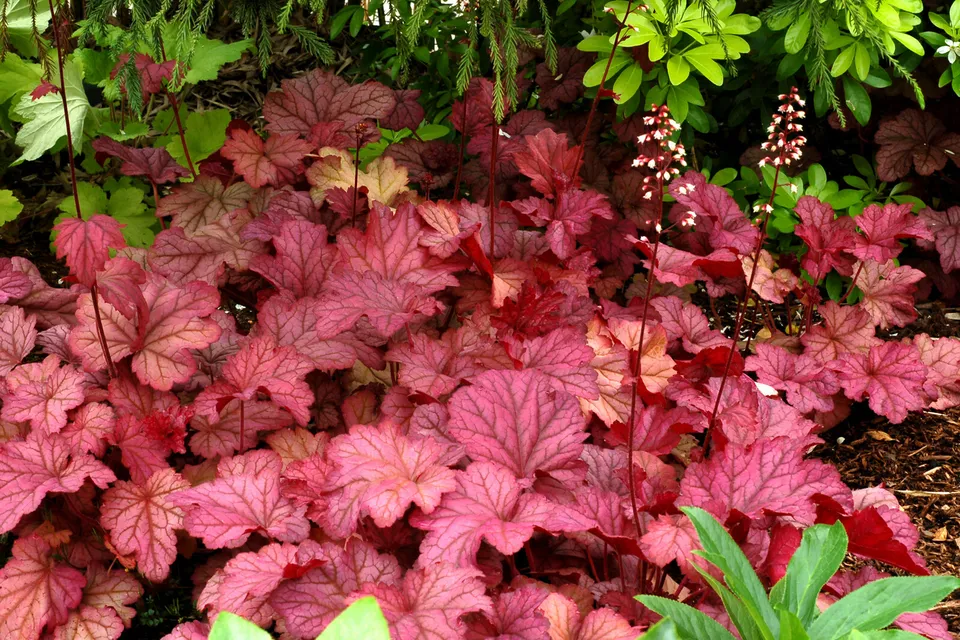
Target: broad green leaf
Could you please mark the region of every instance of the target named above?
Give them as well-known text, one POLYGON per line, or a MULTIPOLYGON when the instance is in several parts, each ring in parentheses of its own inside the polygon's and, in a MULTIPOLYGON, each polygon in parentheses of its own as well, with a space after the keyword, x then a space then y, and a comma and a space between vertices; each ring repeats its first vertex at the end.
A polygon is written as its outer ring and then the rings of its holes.
POLYGON ((612 50, 612 45, 608 36, 595 35, 586 38, 577 45, 577 49, 587 52, 608 53, 612 50))
POLYGON ((802 622, 792 613, 784 609, 779 610, 780 618, 780 635, 778 640, 810 640, 802 622))
POLYGON ((854 66, 856 75, 861 81, 865 81, 869 75, 871 61, 868 49, 859 42, 855 46, 855 53, 854 66))
POLYGON ((320 635, 316 640, 390 640, 388 624, 375 598, 370 596, 359 599, 338 615, 320 635))
POLYGON ((6 24, 11 44, 24 55, 31 56, 37 56, 37 48, 32 36, 34 21, 38 31, 42 34, 46 31, 49 24, 51 15, 47 3, 39 1, 34 4, 29 0, 9 0, 4 3, 0 3, 0 8, 6 7, 6 24), (36 14, 35 19, 32 11, 31 4, 36 7, 36 14))
POLYGON ((690 73, 690 67, 682 55, 673 55, 667 62, 667 68, 670 82, 674 85, 680 85, 685 82, 690 73))
POLYGON ((811 21, 809 12, 800 12, 798 19, 787 29, 784 41, 785 48, 787 53, 794 54, 802 50, 807 40, 810 31, 811 21))
POLYGON ((739 632, 742 640, 774 640, 773 632, 764 623, 762 619, 757 619, 744 603, 738 598, 725 586, 707 571, 695 565, 697 570, 708 584, 720 597, 725 609, 734 625, 739 632))
POLYGON ((217 616, 209 635, 209 640, 272 640, 272 636, 253 623, 246 620, 241 617, 226 611, 221 611, 217 616))
POLYGON ((738 174, 736 169, 730 167, 726 167, 716 172, 711 178, 709 182, 720 186, 724 186, 735 180, 738 174))
POLYGON ((921 42, 914 37, 906 33, 898 31, 889 31, 890 36, 897 40, 906 48, 912 52, 920 56, 924 56, 924 50, 921 42))
MULTIPOLYGON (((588 69, 584 76, 583 82, 586 87, 591 87, 598 86, 603 78, 604 71, 608 61, 608 57, 601 57, 588 69)), ((610 63, 609 71, 607 74, 607 80, 612 79, 623 67, 634 62, 631 58, 618 52, 610 63)))
POLYGON ((678 630, 672 619, 668 618, 663 618, 658 622, 649 628, 636 640, 686 640, 686 636, 681 636, 678 630))
POLYGON ((781 605, 788 611, 796 616, 803 625, 810 624, 817 614, 816 600, 823 586, 836 573, 846 554, 848 539, 842 524, 837 523, 832 526, 818 525, 806 529, 803 533, 801 544, 790 560, 785 576, 773 587, 769 599, 774 606, 781 605))
POLYGON ((186 83, 194 84, 204 81, 216 80, 220 70, 224 65, 239 60, 245 52, 252 49, 253 41, 248 39, 227 44, 219 40, 201 37, 197 43, 188 71, 184 79, 186 83))
POLYGON ((700 55, 700 51, 712 45, 707 45, 693 49, 685 54, 685 58, 689 63, 692 66, 711 82, 719 87, 723 82, 723 72, 722 68, 711 55, 700 55))
POLYGON ((765 625, 776 638, 779 625, 778 617, 769 603, 766 591, 743 552, 723 527, 707 512, 698 508, 686 507, 681 510, 691 519, 697 531, 704 551, 697 553, 716 566, 722 571, 725 581, 734 594, 741 598, 756 622, 765 625))
POLYGON ((960 578, 949 576, 929 576, 925 577, 901 577, 885 578, 869 583, 844 597, 826 609, 808 630, 812 640, 838 640, 854 630, 871 631, 886 627, 902 614, 909 612, 925 612, 960 587, 960 578))
MULTIPOLYGON (((187 146, 194 166, 220 149, 226 140, 226 128, 231 119, 230 111, 224 109, 217 109, 201 112, 194 112, 189 115, 184 123, 187 146)), ((165 146, 176 161, 185 167, 188 167, 179 135, 175 135, 173 139, 165 146)))
POLYGON ((347 5, 339 11, 333 17, 330 21, 330 38, 334 39, 338 37, 352 17, 355 12, 362 12, 363 8, 358 5, 347 5))
POLYGON ((7 53, 4 60, 0 62, 0 103, 3 103, 18 95, 30 92, 42 82, 42 67, 38 64, 24 61, 14 53, 7 53))
POLYGON ((927 637, 897 629, 863 632, 855 630, 846 636, 843 640, 927 640, 927 637))
POLYGON ((844 94, 846 106, 850 109, 856 119, 861 125, 865 125, 869 122, 872 111, 872 103, 869 95, 860 83, 846 76, 843 79, 844 94))
POLYGON ((634 96, 639 88, 643 78, 643 69, 639 64, 635 63, 626 68, 617 78, 612 88, 613 92, 619 96, 614 99, 617 104, 622 104, 626 102, 634 96))
POLYGON ((826 190, 820 194, 821 199, 831 205, 835 210, 839 211, 846 209, 859 202, 863 199, 864 191, 855 189, 844 189, 828 195, 826 190))
POLYGON ((23 206, 15 196, 11 190, 0 190, 0 225, 8 223, 15 219, 23 209, 23 206))
POLYGON ((819 190, 823 188, 827 181, 827 176, 825 171, 821 165, 817 164, 812 164, 808 170, 808 178, 810 185, 819 190))
POLYGON ((735 640, 734 636, 725 628, 717 622, 702 612, 687 605, 673 600, 656 596, 643 595, 636 597, 642 604, 657 613, 672 620, 684 640, 735 640))
POLYGON ((954 0, 950 8, 949 13, 950 21, 951 25, 955 28, 960 28, 960 0, 954 0))
POLYGON ((675 119, 679 122, 684 122, 687 118, 689 110, 689 105, 682 95, 674 89, 676 88, 672 86, 668 89, 667 96, 667 103, 669 108, 675 119))
POLYGON ((843 293, 844 287, 844 283, 842 278, 836 271, 831 271, 827 276, 825 280, 825 285, 829 298, 835 302, 839 300, 843 293))
POLYGON ((835 77, 839 77, 848 70, 853 62, 856 54, 855 45, 850 46, 845 48, 839 53, 832 66, 830 72, 835 77))
POLYGON ((427 141, 435 140, 446 136, 450 131, 447 126, 438 124, 425 124, 417 129, 417 134, 422 140, 427 141))
POLYGON ((107 213, 123 225, 122 233, 128 245, 134 247, 147 248, 153 245, 155 237, 154 227, 158 224, 155 216, 147 211, 147 205, 143 202, 144 192, 135 187, 122 187, 112 192, 107 204, 107 213))
MULTIPOLYGON (((66 122, 60 93, 51 92, 36 100, 28 93, 23 95, 14 110, 15 115, 24 122, 16 138, 17 144, 25 149, 16 163, 38 159, 41 155, 55 146, 59 140, 66 135, 66 122)), ((64 66, 64 76, 71 134, 75 144, 75 151, 79 151, 86 118, 91 108, 83 87, 83 74, 81 66, 72 59, 68 59, 64 66)), ((55 70, 55 82, 59 85, 59 72, 55 70)))

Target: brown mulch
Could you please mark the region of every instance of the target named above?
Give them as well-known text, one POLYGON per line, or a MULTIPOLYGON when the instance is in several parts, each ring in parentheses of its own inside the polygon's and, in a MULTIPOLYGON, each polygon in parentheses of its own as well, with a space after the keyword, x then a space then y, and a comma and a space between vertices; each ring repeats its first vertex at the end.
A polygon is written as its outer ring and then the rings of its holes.
MULTIPOLYGON (((853 488, 864 488, 881 484, 894 493, 919 530, 921 536, 917 551, 926 560, 931 571, 936 574, 960 575, 960 408, 944 411, 929 410, 910 415, 904 423, 892 426, 885 418, 866 417, 862 420, 851 419, 824 434, 827 444, 817 450, 818 457, 835 464, 846 482, 853 488)), ((939 605, 938 611, 948 622, 951 632, 960 635, 960 593, 939 605)))

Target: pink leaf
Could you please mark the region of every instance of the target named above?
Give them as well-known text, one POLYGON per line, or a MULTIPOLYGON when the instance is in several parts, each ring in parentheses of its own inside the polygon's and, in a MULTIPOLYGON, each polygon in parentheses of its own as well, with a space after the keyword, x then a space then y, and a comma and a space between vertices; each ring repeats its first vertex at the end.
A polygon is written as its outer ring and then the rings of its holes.
POLYGON ((95 214, 88 220, 70 217, 66 218, 55 226, 54 230, 59 233, 54 241, 58 258, 65 258, 71 272, 80 283, 89 287, 95 284, 96 272, 102 270, 109 257, 109 250, 125 247, 126 243, 120 230, 122 225, 113 218, 100 214, 95 214))
POLYGON ((543 372, 556 388, 581 398, 595 400, 599 398, 599 389, 597 385, 597 372, 589 366, 595 355, 594 351, 587 344, 583 332, 572 327, 562 327, 542 336, 523 341, 513 340, 507 342, 509 356, 521 364, 524 369, 534 369, 543 372))
POLYGON ((136 610, 128 605, 136 603, 143 594, 144 589, 136 577, 122 570, 108 570, 96 564, 87 567, 86 575, 87 583, 83 592, 82 604, 99 609, 113 609, 128 628, 136 614, 136 610))
POLYGON ((328 122, 341 121, 340 130, 351 135, 356 124, 368 119, 386 119, 395 108, 396 100, 394 92, 381 84, 371 81, 355 85, 351 85, 331 72, 319 69, 299 78, 284 80, 281 84, 281 90, 268 94, 264 102, 263 115, 267 122, 266 129, 276 134, 297 134, 306 137, 315 125, 328 122))
POLYGON ((67 422, 67 411, 80 406, 84 400, 82 373, 70 366, 60 367, 57 356, 49 356, 40 363, 32 363, 19 366, 6 376, 6 391, 0 395, 3 399, 2 416, 5 420, 24 422, 29 421, 34 429, 49 433, 56 433, 63 429, 67 422))
POLYGON ((778 514, 800 524, 811 526, 816 519, 816 504, 813 497, 820 493, 839 501, 844 500, 852 506, 850 494, 834 467, 819 461, 804 459, 805 449, 797 446, 790 438, 776 438, 768 440, 759 440, 750 448, 729 444, 706 461, 690 464, 681 483, 681 495, 676 504, 696 506, 706 509, 724 522, 733 510, 749 518, 759 518, 769 514, 778 514))
POLYGON ((171 195, 160 199, 157 216, 173 215, 172 222, 174 226, 182 228, 189 238, 199 229, 213 223, 225 214, 238 209, 246 208, 255 191, 246 182, 237 182, 227 187, 217 178, 200 175, 194 182, 176 187, 171 195))
POLYGON ((151 147, 137 148, 126 146, 106 137, 100 137, 92 143, 93 149, 99 153, 118 158, 123 161, 121 168, 122 175, 143 177, 156 185, 175 182, 180 178, 190 175, 189 171, 177 163, 166 149, 162 147, 157 148, 151 147))
POLYGON ((682 571, 687 577, 695 577, 697 573, 694 564, 695 558, 693 551, 701 548, 696 530, 691 521, 684 515, 660 515, 655 521, 648 523, 646 533, 640 538, 640 547, 645 557, 658 566, 663 567, 675 560, 682 571))
POLYGON ((551 593, 539 608, 550 623, 548 640, 634 640, 638 633, 626 620, 611 609, 600 609, 591 611, 583 617, 576 603, 560 593, 551 593))
POLYGON ((409 341, 393 346, 385 357, 387 361, 401 364, 399 378, 400 383, 414 391, 426 394, 437 399, 455 390, 463 379, 479 372, 481 368, 472 365, 469 358, 457 353, 455 348, 445 340, 434 340, 421 334, 414 333, 409 336, 409 341))
POLYGON ((584 430, 585 421, 575 398, 568 393, 554 388, 546 376, 536 371, 489 371, 476 377, 472 386, 459 390, 449 401, 450 419, 449 433, 466 447, 468 455, 475 460, 497 463, 510 470, 517 478, 532 481, 537 471, 558 471, 568 468, 578 460, 586 434, 584 430))
POLYGON ((80 604, 83 588, 86 581, 82 573, 71 567, 56 562, 52 556, 52 548, 41 538, 35 535, 18 539, 14 543, 11 558, 0 571, 0 635, 6 640, 37 640, 45 628, 52 631, 56 626, 66 623, 71 610, 80 604))
POLYGON ((427 567, 408 571, 401 586, 382 583, 368 585, 362 592, 375 595, 390 625, 391 635, 396 640, 449 640, 463 637, 466 628, 460 617, 468 613, 491 611, 492 601, 486 596, 483 584, 478 578, 480 571, 458 568, 444 564, 434 564, 427 567))
POLYGON ((860 274, 855 283, 863 294, 862 305, 872 318, 874 323, 884 330, 892 326, 906 326, 917 318, 913 295, 917 288, 915 284, 926 276, 923 272, 907 266, 896 267, 892 261, 882 265, 873 261, 866 261, 860 274))
POLYGON ((919 351, 915 346, 892 342, 886 342, 871 348, 867 354, 843 354, 836 366, 839 381, 848 397, 853 400, 862 400, 865 394, 869 396, 869 406, 876 413, 887 417, 892 423, 901 423, 906 417, 908 412, 921 409, 925 406, 922 390, 928 370, 921 360, 919 351))
POLYGON ((677 201, 671 210, 671 217, 681 213, 685 218, 689 211, 695 212, 697 233, 705 233, 712 249, 728 248, 743 256, 752 253, 756 245, 758 231, 744 214, 732 196, 722 187, 708 183, 704 175, 695 171, 689 171, 670 183, 670 192, 677 201))
POLYGON ((474 617, 470 620, 466 636, 467 640, 483 640, 489 638, 499 640, 542 640, 549 629, 549 622, 539 609, 549 593, 534 586, 526 586, 514 591, 506 591, 501 593, 494 602, 492 611, 474 617))
POLYGON ((141 319, 145 321, 149 314, 146 301, 141 287, 146 281, 146 272, 136 263, 123 257, 116 257, 107 262, 104 269, 97 276, 97 285, 99 294, 127 319, 137 321, 141 319))
POLYGON ((935 171, 945 168, 948 157, 957 162, 956 155, 960 153, 960 136, 954 133, 949 133, 943 123, 932 114, 916 109, 907 109, 894 118, 881 123, 873 141, 880 145, 877 155, 877 174, 879 179, 885 182, 894 182, 908 175, 912 165, 920 175, 930 175, 935 171))
POLYGON ((232 162, 235 169, 251 187, 258 188, 269 185, 281 186, 295 182, 298 176, 304 172, 303 158, 313 150, 313 145, 296 135, 291 134, 270 136, 265 143, 253 130, 237 128, 232 130, 220 153, 232 162))
POLYGON ((111 443, 119 447, 121 451, 121 459, 124 465, 129 470, 131 478, 137 483, 146 483, 147 479, 156 472, 168 468, 167 458, 171 453, 171 449, 148 435, 145 428, 148 419, 171 410, 177 411, 180 407, 175 405, 166 409, 158 409, 141 418, 122 412, 116 423, 111 443))
POLYGON ((925 334, 919 334, 913 337, 913 344, 919 349, 921 362, 927 367, 927 378, 923 393, 931 398, 930 408, 937 409, 946 409, 960 404, 960 340, 953 338, 932 338, 925 334))
POLYGON ((86 403, 75 412, 72 422, 60 432, 70 443, 73 448, 84 453, 90 453, 101 458, 105 453, 108 441, 114 433, 116 418, 113 408, 104 403, 86 403))
POLYGON ((527 148, 515 154, 514 160, 521 173, 531 179, 533 188, 547 196, 553 196, 572 187, 578 187, 581 179, 573 174, 579 157, 579 153, 577 147, 569 148, 566 134, 558 134, 551 129, 544 129, 535 135, 524 136, 527 148))
POLYGON ((795 209, 802 222, 795 227, 795 234, 807 243, 808 251, 802 258, 801 265, 818 280, 823 279, 833 268, 848 275, 852 260, 845 254, 857 240, 853 221, 848 215, 835 220, 835 213, 832 207, 812 196, 802 196, 795 209))
POLYGON ((92 456, 74 452, 61 436, 36 431, 30 433, 24 441, 3 443, 0 447, 0 533, 12 530, 23 516, 34 511, 48 493, 73 493, 79 490, 87 478, 103 489, 116 479, 112 471, 92 456))
POLYGON ((39 271, 30 261, 20 257, 14 257, 8 260, 0 257, 0 301, 17 298, 17 306, 23 308, 23 312, 37 316, 37 328, 44 329, 63 324, 71 325, 76 323, 75 312, 78 292, 67 289, 50 287, 44 280, 39 271))
POLYGON ((440 502, 441 496, 456 487, 454 473, 446 465, 455 461, 449 459, 448 447, 430 438, 414 439, 401 435, 397 426, 386 421, 378 427, 361 425, 352 426, 349 434, 333 439, 327 448, 327 459, 335 465, 328 482, 331 489, 328 523, 328 529, 341 537, 351 534, 360 515, 369 515, 378 527, 388 527, 402 517, 412 502, 428 513, 432 512, 440 502))
POLYGON ((940 263, 945 273, 953 271, 960 267, 960 207, 954 206, 942 212, 927 208, 923 209, 919 215, 927 227, 934 239, 936 248, 940 255, 940 263))
POLYGON ((247 401, 255 400, 260 392, 266 393, 274 404, 290 412, 300 425, 305 426, 309 419, 309 408, 314 398, 304 378, 313 368, 313 364, 289 347, 277 347, 270 337, 261 337, 250 340, 235 354, 229 357, 221 372, 222 380, 204 389, 196 399, 197 409, 212 421, 218 420, 221 401, 231 398, 247 401))
POLYGON ((787 401, 803 414, 813 411, 831 411, 833 407, 832 395, 840 391, 840 386, 834 373, 809 355, 797 355, 777 346, 766 344, 756 344, 756 355, 748 357, 746 361, 746 370, 757 372, 759 381, 776 389, 787 391, 787 401))
POLYGON ((207 640, 210 629, 210 625, 205 622, 188 622, 181 624, 174 628, 172 632, 160 640, 207 640))
MULTIPOLYGON (((772 254, 762 249, 759 263, 754 274, 753 289, 761 299, 782 305, 785 296, 792 292, 797 286, 799 279, 788 269, 777 269, 772 254)), ((752 256, 743 256, 742 261, 742 266, 745 279, 748 281, 755 265, 752 256)))
POLYGON ((854 219, 865 235, 854 235, 855 245, 850 252, 861 260, 873 260, 882 264, 897 256, 902 248, 898 240, 908 238, 921 239, 931 241, 935 239, 927 229, 920 218, 912 214, 912 204, 887 204, 882 207, 875 204, 867 206, 861 214, 854 219))
MULTIPOLYGON (((216 322, 208 318, 220 303, 219 292, 211 286, 198 282, 190 283, 181 288, 152 273, 142 290, 150 313, 136 324, 124 317, 110 304, 100 303, 101 317, 112 359, 116 362, 133 353, 132 368, 141 382, 160 390, 170 390, 175 383, 186 382, 198 368, 190 349, 201 349, 216 341, 222 331, 216 322)), ((77 315, 82 325, 74 329, 70 339, 71 347, 82 356, 85 368, 93 372, 106 367, 98 337, 92 303, 89 295, 83 295, 77 315)))
MULTIPOLYGON (((29 295, 34 288, 34 282, 46 286, 35 267, 24 258, 0 258, 0 304, 4 304, 13 299, 22 298, 29 295), (13 260, 21 261, 17 265, 13 260)), ((21 306, 25 306, 21 301, 21 306)))
POLYGON ((460 247, 461 241, 473 235, 480 226, 479 222, 471 224, 462 224, 456 208, 453 204, 443 201, 436 202, 428 201, 417 206, 417 212, 429 228, 421 234, 418 241, 421 246, 426 247, 431 254, 441 258, 447 258, 454 254, 460 247))
POLYGON ((120 481, 104 494, 101 510, 101 523, 110 533, 110 540, 119 553, 134 556, 140 573, 153 582, 162 582, 168 577, 170 566, 177 557, 175 532, 183 527, 184 512, 169 500, 171 493, 188 489, 190 485, 170 468, 155 472, 144 484, 120 481))
POLYGON ((79 609, 71 612, 65 624, 57 628, 53 636, 53 640, 118 640, 124 629, 124 623, 113 609, 100 609, 83 605, 79 609))
POLYGON ((195 431, 190 438, 190 449, 193 453, 208 458, 219 456, 229 456, 239 451, 245 451, 256 446, 261 432, 278 430, 288 426, 293 422, 292 415, 271 403, 253 400, 244 402, 243 431, 243 443, 241 440, 240 400, 231 399, 219 411, 217 420, 213 421, 205 415, 197 415, 191 424, 195 431))
POLYGON ((380 122, 381 127, 398 131, 406 128, 416 132, 425 115, 425 111, 418 101, 422 91, 405 89, 395 91, 396 106, 389 115, 380 122))
POLYGON ((819 307, 818 311, 823 319, 823 324, 814 325, 800 337, 805 349, 805 353, 824 363, 836 360, 842 353, 867 353, 871 347, 880 344, 881 340, 875 336, 874 324, 869 313, 859 306, 843 306, 833 301, 829 301, 819 307))
POLYGON ((283 223, 280 228, 280 233, 272 239, 276 250, 276 256, 256 255, 251 262, 250 268, 264 276, 278 289, 291 292, 295 297, 316 296, 320 294, 327 276, 338 256, 337 246, 327 244, 327 228, 322 225, 315 225, 306 221, 297 220, 283 223))
POLYGON ((650 305, 661 315, 661 324, 667 332, 668 337, 672 340, 679 338, 685 350, 692 354, 696 354, 704 349, 723 346, 729 346, 730 340, 717 331, 711 328, 706 316, 696 305, 686 304, 678 298, 673 296, 653 298, 650 305))
POLYGON ((217 472, 217 479, 192 488, 170 494, 166 500, 184 510, 184 527, 191 535, 201 538, 208 548, 235 548, 244 544, 252 532, 262 532, 280 541, 299 542, 307 536, 309 525, 303 515, 305 507, 296 508, 280 494, 280 473, 283 465, 278 455, 270 451, 259 450, 220 461, 217 472))
POLYGON ((417 513, 409 520, 413 526, 429 531, 421 546, 418 566, 425 567, 435 562, 443 562, 465 567, 475 567, 477 554, 482 539, 507 556, 517 553, 532 536, 535 527, 553 533, 586 531, 596 525, 593 520, 537 494, 523 493, 516 477, 508 470, 492 463, 476 462, 465 471, 457 473, 456 489, 445 495, 439 506, 431 513, 417 513))
POLYGON ((319 558, 325 560, 325 564, 309 570, 301 577, 286 581, 275 590, 270 599, 270 604, 280 615, 288 631, 301 637, 316 637, 346 605, 347 598, 361 589, 366 584, 390 585, 399 584, 403 573, 396 559, 388 554, 381 555, 369 544, 357 538, 352 538, 342 544, 324 543, 319 558))

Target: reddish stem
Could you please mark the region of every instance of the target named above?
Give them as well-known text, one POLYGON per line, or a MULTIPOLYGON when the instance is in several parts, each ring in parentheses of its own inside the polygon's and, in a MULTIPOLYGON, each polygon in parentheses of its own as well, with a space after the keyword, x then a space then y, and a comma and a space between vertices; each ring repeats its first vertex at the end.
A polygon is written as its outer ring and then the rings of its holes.
POLYGON ((179 105, 175 95, 168 89, 166 93, 173 109, 175 121, 177 125, 178 133, 183 147, 184 155, 193 178, 197 178, 197 172, 192 161, 185 137, 185 130, 183 126, 179 112, 179 105))
POLYGON ((861 261, 858 266, 854 274, 850 284, 847 290, 844 294, 839 301, 840 304, 844 303, 856 287, 856 282, 862 270, 863 266, 863 261, 861 261))
POLYGON ((712 432, 716 422, 717 414, 734 355, 737 350, 737 342, 743 323, 748 303, 753 291, 753 287, 758 269, 760 254, 763 243, 767 235, 767 228, 772 208, 772 204, 777 188, 781 167, 777 165, 771 192, 768 202, 764 210, 764 217, 754 250, 752 267, 747 283, 746 289, 738 309, 737 319, 731 338, 731 347, 724 368, 703 446, 703 451, 706 452, 710 443, 712 432))
MULTIPOLYGON (((53 23, 54 44, 57 51, 59 78, 59 90, 65 122, 69 166, 72 190, 78 219, 83 220, 79 195, 69 110, 66 93, 64 59, 64 47, 61 41, 61 17, 55 10, 53 0, 48 0, 49 7, 53 23)), ((114 377, 116 372, 109 351, 99 309, 97 287, 95 281, 91 288, 91 294, 97 332, 102 351, 107 364, 107 368, 110 376, 114 377)))
POLYGON ((356 218, 358 199, 359 166, 360 163, 359 156, 361 137, 359 126, 359 124, 356 129, 356 142, 355 159, 354 182, 354 186, 351 221, 351 227, 356 227, 356 218))
POLYGON ((572 176, 575 180, 579 173, 585 151, 586 140, 591 128, 593 119, 614 57, 618 47, 622 40, 621 36, 627 19, 633 8, 633 0, 629 0, 627 5, 625 14, 622 22, 618 22, 618 26, 610 53, 588 115, 578 151, 577 159, 572 176))
POLYGON ((634 368, 630 412, 627 427, 628 484, 631 504, 634 520, 638 533, 640 529, 639 511, 637 501, 637 490, 633 467, 635 438, 634 434, 635 430, 634 425, 641 372, 645 332, 655 277, 656 262, 661 238, 660 224, 663 212, 663 179, 658 177, 657 182, 658 213, 654 228, 654 244, 647 276, 647 284, 643 306, 636 363, 634 368))
POLYGON ((461 121, 461 137, 459 147, 458 160, 455 184, 452 200, 455 201, 457 200, 460 188, 463 162, 466 140, 466 125, 467 97, 466 92, 464 92, 463 99, 463 113, 461 121))
POLYGON ((495 176, 499 134, 499 124, 495 121, 492 126, 491 151, 491 156, 489 170, 489 188, 488 195, 490 210, 489 220, 490 228, 490 252, 489 257, 492 261, 494 257, 495 243, 495 229, 496 183, 495 176))
POLYGON ((160 199, 157 185, 152 179, 150 182, 152 187, 155 203, 155 215, 159 218, 161 229, 165 229, 165 222, 163 218, 159 214, 159 199, 160 199))

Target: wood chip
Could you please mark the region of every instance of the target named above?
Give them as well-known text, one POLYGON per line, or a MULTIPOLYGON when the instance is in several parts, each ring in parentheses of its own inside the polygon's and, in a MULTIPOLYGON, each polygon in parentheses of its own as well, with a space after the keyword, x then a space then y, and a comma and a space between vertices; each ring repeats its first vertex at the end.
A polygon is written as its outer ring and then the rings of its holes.
POLYGON ((946 541, 948 536, 948 532, 946 527, 940 527, 937 531, 931 540, 938 542, 942 542, 946 541))
POLYGON ((879 441, 895 441, 894 438, 887 433, 883 431, 877 430, 869 430, 865 433, 873 439, 879 441))

